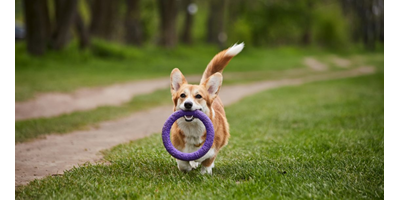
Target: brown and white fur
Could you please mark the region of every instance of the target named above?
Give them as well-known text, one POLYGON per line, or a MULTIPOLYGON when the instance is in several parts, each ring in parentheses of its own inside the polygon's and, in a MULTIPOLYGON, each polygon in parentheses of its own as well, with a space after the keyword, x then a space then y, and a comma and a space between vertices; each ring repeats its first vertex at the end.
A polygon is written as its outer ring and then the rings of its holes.
MULTIPOLYGON (((228 142, 230 136, 229 131, 229 126, 225 114, 224 107, 218 95, 222 82, 222 72, 225 67, 233 57, 240 53, 244 46, 244 43, 233 46, 217 54, 210 62, 204 72, 199 85, 189 85, 180 70, 176 68, 171 71, 171 92, 174 105, 174 112, 180 110, 199 110, 205 113, 211 120, 214 127, 215 135, 213 145, 206 155, 197 160, 188 162, 176 159, 179 170, 188 172, 202 164, 201 173, 203 174, 207 173, 212 175, 212 169, 214 166, 214 161, 218 153, 228 142)), ((199 150, 206 138, 205 126, 200 120, 191 116, 184 116, 176 121, 171 128, 171 140, 174 147, 182 152, 190 153, 199 150)))

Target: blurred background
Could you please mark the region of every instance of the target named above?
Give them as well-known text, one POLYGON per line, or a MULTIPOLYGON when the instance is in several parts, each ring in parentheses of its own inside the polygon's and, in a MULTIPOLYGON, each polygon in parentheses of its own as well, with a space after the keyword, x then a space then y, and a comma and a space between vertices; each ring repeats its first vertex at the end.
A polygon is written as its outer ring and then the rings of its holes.
POLYGON ((112 84, 161 77, 168 77, 172 69, 177 67, 186 75, 198 75, 202 73, 210 60, 217 52, 236 43, 245 42, 246 49, 229 64, 225 75, 224 84, 248 82, 269 79, 288 78, 326 70, 336 70, 364 65, 375 65, 377 56, 383 63, 384 23, 384 0, 259 0, 255 1, 239 0, 203 0, 62 0, 15 0, 15 38, 16 86, 15 97, 17 102, 32 99, 35 95, 48 92, 70 92, 83 87, 106 86, 112 84), (314 70, 304 71, 284 71, 310 68, 314 70))
POLYGON ((112 1, 98 0, 16 0, 16 41, 24 41, 28 52, 33 55, 42 55, 49 51, 58 51, 64 49, 74 41, 78 43, 77 50, 89 48, 93 45, 100 45, 98 39, 109 42, 138 47, 149 45, 155 45, 170 48, 182 45, 212 44, 224 48, 236 42, 246 41, 246 45, 261 47, 273 47, 285 45, 306 46, 315 46, 327 48, 344 49, 356 47, 374 50, 383 44, 384 38, 383 29, 384 23, 383 10, 383 0, 259 0, 255 1, 237 0, 202 1, 190 0, 118 0, 112 1))
MULTIPOLYGON (((384 0, 15 0, 15 142, 19 143, 46 137, 50 134, 69 133, 80 130, 88 130, 93 139, 74 138, 83 144, 82 148, 77 148, 77 142, 45 142, 49 146, 37 148, 16 144, 16 177, 19 181, 42 175, 34 170, 26 173, 27 168, 42 168, 37 164, 42 162, 48 176, 47 166, 62 165, 63 161, 54 161, 55 155, 61 160, 91 153, 96 154, 98 149, 107 149, 111 146, 94 147, 102 144, 95 134, 97 130, 109 133, 105 140, 123 142, 137 134, 151 134, 161 129, 163 120, 172 112, 169 76, 173 68, 179 68, 190 82, 197 83, 208 63, 219 51, 236 43, 245 42, 244 50, 234 58, 225 69, 221 97, 222 101, 236 99, 260 90, 259 83, 263 88, 298 84, 300 80, 323 80, 366 75, 359 78, 275 89, 261 94, 261 98, 243 100, 245 104, 227 107, 227 113, 235 138, 229 145, 238 149, 243 147, 254 151, 254 146, 263 151, 276 147, 279 151, 273 150, 279 166, 269 168, 270 172, 253 171, 257 174, 273 173, 283 165, 292 165, 295 159, 308 157, 301 165, 313 170, 308 159, 317 160, 314 153, 320 150, 325 165, 318 163, 311 164, 324 171, 321 176, 325 176, 325 169, 339 169, 326 176, 349 178, 347 183, 339 179, 318 191, 316 195, 333 196, 347 196, 349 191, 358 194, 355 199, 365 198, 372 194, 378 198, 383 196, 383 128, 384 0), (142 124, 132 118, 122 124, 118 119, 129 116, 136 111, 145 119, 142 124), (53 153, 53 143, 64 153, 79 152, 70 157, 53 153), (112 122, 114 128, 102 128, 101 122, 112 122), (158 112, 155 108, 165 108, 165 118, 158 112), (301 149, 297 153, 283 150, 282 145, 287 149, 301 149), (148 115, 141 111, 153 109, 148 115), (282 158, 282 152, 288 152, 286 158, 282 158), (223 91, 232 91, 223 97, 223 91), (121 141, 117 140, 115 135, 120 135, 121 141), (336 166, 332 166, 336 161, 340 161, 336 166)), ((244 167, 241 172, 245 181, 253 179, 252 171, 244 167)), ((308 191, 314 183, 299 176, 305 187, 296 191, 308 191)), ((49 187, 49 194, 54 199, 54 186, 59 186, 58 182, 49 187)), ((41 194, 42 190, 35 192, 21 192, 16 195, 41 194)), ((315 185, 319 185, 320 177, 317 172, 315 185)), ((276 161, 264 157, 268 165, 276 161)), ((53 173, 63 172, 62 168, 56 168, 53 173)), ((114 194, 116 190, 112 187, 107 193, 114 194)), ((261 160, 253 156, 249 161, 261 160)), ((154 136, 149 143, 156 144, 154 136)), ((90 158, 84 155, 80 161, 90 158)), ((146 158, 144 163, 154 160, 146 158)), ((134 159, 128 156, 130 164, 134 159)), ((89 173, 88 177, 97 176, 89 173)))

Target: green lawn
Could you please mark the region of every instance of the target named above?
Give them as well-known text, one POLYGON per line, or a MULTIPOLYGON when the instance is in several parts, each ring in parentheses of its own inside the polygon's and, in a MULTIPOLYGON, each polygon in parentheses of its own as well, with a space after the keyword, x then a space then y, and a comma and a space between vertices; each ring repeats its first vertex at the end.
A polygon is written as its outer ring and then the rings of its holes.
POLYGON ((293 87, 288 87, 266 91, 247 98, 226 108, 227 116, 231 126, 231 138, 227 147, 221 151, 216 161, 212 176, 202 176, 198 169, 186 174, 179 171, 174 160, 163 148, 160 134, 126 144, 119 145, 105 153, 105 158, 110 164, 86 165, 68 171, 62 176, 33 181, 29 185, 16 189, 16 199, 151 199, 155 198, 170 199, 383 199, 384 193, 384 161, 383 72, 379 70, 378 74, 355 78, 314 83, 293 87))
MULTIPOLYGON (((94 40, 91 49, 82 52, 77 49, 77 45, 73 43, 66 49, 61 52, 49 52, 41 57, 35 57, 27 55, 24 43, 16 43, 15 96, 16 101, 22 101, 31 98, 37 93, 50 92, 69 92, 81 87, 103 86, 115 83, 159 77, 167 77, 173 68, 178 67, 185 75, 194 74, 201 74, 204 70, 208 63, 219 50, 215 46, 198 45, 191 47, 180 46, 172 50, 163 49, 156 47, 147 46, 142 48, 129 47, 97 40, 94 40)), ((325 55, 330 52, 322 51, 315 49, 305 49, 288 47, 268 49, 255 49, 250 46, 246 46, 242 53, 236 57, 228 66, 227 72, 241 72, 256 71, 260 77, 236 77, 242 81, 260 79, 270 71, 278 71, 295 68, 300 68, 304 67, 302 64, 303 57, 312 55, 316 56, 325 55)))
MULTIPOLYGON (((34 138, 40 137, 47 134, 56 133, 66 133, 77 130, 88 128, 91 126, 95 126, 100 122, 107 120, 114 120, 128 115, 135 111, 144 110, 153 106, 165 105, 171 103, 169 89, 164 89, 153 93, 134 97, 131 101, 120 106, 104 106, 92 110, 75 112, 58 116, 47 118, 40 118, 15 121, 15 142, 24 142, 34 138)), ((305 55, 306 53, 299 54, 299 50, 282 49, 277 50, 275 58, 267 57, 273 61, 282 60, 282 64, 269 64, 283 69, 276 69, 276 67, 270 67, 260 70, 261 66, 257 65, 250 67, 241 67, 240 61, 246 60, 250 63, 255 62, 245 56, 242 60, 237 57, 229 64, 228 68, 224 73, 224 85, 243 83, 264 80, 274 80, 288 78, 295 78, 315 74, 326 73, 326 71, 313 71, 301 65, 302 57, 299 55, 305 55), (248 71, 238 72, 240 70, 246 70, 248 71), (296 62, 301 63, 296 66, 296 62), (287 57, 284 55, 292 55, 287 57), (237 65, 238 61, 240 65, 237 65)), ((364 54, 346 57, 351 61, 353 67, 357 67, 365 65, 383 66, 383 54, 379 53, 369 54, 364 54)), ((328 63, 331 54, 324 52, 312 54, 328 63)), ((36 80, 39 85, 45 84, 49 80, 38 80, 32 76, 36 80)), ((345 70, 340 68, 335 67, 330 63, 330 70, 345 70)), ((259 59, 262 53, 267 53, 269 50, 265 50, 259 54, 252 58, 259 59)), ((39 73, 48 73, 47 69, 39 73)), ((308 55, 314 52, 308 50, 308 55)), ((188 69, 184 67, 184 74, 188 69)), ((25 83, 16 82, 16 85, 25 83)), ((164 75, 170 74, 166 71, 164 75)), ((54 86, 59 87, 58 83, 54 86)), ((121 51, 125 53, 130 51, 121 51)), ((200 71, 205 70, 202 67, 200 71)), ((82 74, 76 77, 83 76, 82 74)), ((118 61, 111 61, 117 63, 118 61)), ((93 76, 88 75, 89 78, 93 76)))

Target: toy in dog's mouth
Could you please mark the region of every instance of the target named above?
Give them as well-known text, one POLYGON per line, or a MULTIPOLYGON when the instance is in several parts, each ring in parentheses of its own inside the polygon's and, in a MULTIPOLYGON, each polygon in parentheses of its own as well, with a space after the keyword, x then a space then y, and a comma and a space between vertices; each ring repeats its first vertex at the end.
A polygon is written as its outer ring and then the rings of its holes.
POLYGON ((189 115, 184 115, 185 121, 188 122, 194 121, 192 120, 194 119, 193 115, 187 116, 189 115))

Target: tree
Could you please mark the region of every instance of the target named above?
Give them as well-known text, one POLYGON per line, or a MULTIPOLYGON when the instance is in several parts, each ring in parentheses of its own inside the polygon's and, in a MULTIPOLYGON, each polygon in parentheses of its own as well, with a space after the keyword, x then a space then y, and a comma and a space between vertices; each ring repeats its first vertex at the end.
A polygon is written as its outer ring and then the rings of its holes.
POLYGON ((30 54, 35 55, 41 55, 45 53, 51 29, 50 28, 50 22, 48 12, 47 0, 23 0, 24 13, 24 17, 26 28, 27 49, 30 54))
POLYGON ((384 38, 384 0, 341 0, 342 8, 345 14, 354 17, 353 22, 353 36, 357 43, 360 38, 364 44, 365 48, 372 50, 375 48, 375 42, 378 41, 383 42, 384 38), (349 15, 355 13, 355 16, 349 15))
POLYGON ((79 45, 80 49, 84 49, 90 45, 90 36, 88 28, 85 24, 78 10, 77 10, 75 14, 75 18, 74 23, 75 23, 75 27, 79 41, 79 45))
POLYGON ((114 31, 116 26, 116 19, 118 12, 118 6, 119 1, 103 0, 94 0, 96 1, 92 1, 91 8, 91 20, 90 31, 91 35, 110 40, 113 36, 114 31))
POLYGON ((76 18, 77 12, 77 0, 55 0, 55 28, 52 39, 52 48, 56 50, 62 49, 69 42, 70 32, 72 26, 76 18))
POLYGON ((301 40, 301 43, 304 45, 308 45, 311 43, 312 33, 311 29, 312 19, 313 21, 311 10, 313 10, 314 5, 314 1, 312 0, 305 0, 306 8, 306 9, 303 13, 304 23, 303 28, 303 32, 301 40))
POLYGON ((160 24, 160 45, 166 47, 172 47, 176 45, 177 41, 177 36, 176 25, 178 8, 178 4, 176 0, 159 0, 159 2, 158 7, 159 5, 160 19, 161 23, 160 24))
POLYGON ((209 43, 218 44, 222 49, 226 40, 226 34, 224 31, 224 26, 225 20, 224 16, 225 14, 225 10, 226 0, 218 0, 216 1, 213 0, 209 1, 209 9, 207 25, 207 42, 209 43))
POLYGON ((125 38, 127 43, 130 44, 139 46, 142 44, 143 36, 143 32, 140 19, 140 0, 126 0, 127 12, 126 11, 125 22, 125 38))
POLYGON ((183 8, 185 12, 185 19, 183 28, 181 36, 181 39, 184 44, 191 44, 192 42, 192 30, 194 18, 194 15, 196 11, 193 9, 197 9, 195 7, 194 1, 192 0, 185 0, 183 6, 183 8))

